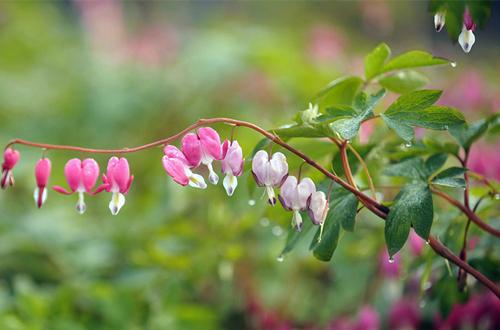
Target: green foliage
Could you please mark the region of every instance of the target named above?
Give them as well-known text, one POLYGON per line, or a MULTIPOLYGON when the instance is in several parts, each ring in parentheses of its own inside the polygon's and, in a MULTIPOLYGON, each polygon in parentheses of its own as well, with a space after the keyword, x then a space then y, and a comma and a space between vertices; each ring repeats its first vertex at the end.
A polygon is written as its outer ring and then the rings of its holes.
POLYGON ((384 43, 380 43, 373 51, 366 55, 364 62, 365 66, 365 76, 367 80, 371 79, 381 73, 384 65, 388 58, 390 57, 391 51, 388 45, 384 43))
POLYGON ((428 78, 424 75, 416 71, 412 70, 405 70, 403 71, 399 71, 390 75, 385 76, 379 79, 379 83, 385 88, 391 91, 401 94, 407 93, 418 89, 423 87, 429 82, 428 78))
POLYGON ((485 119, 482 119, 477 121, 470 124, 466 124, 466 123, 452 127, 451 126, 449 131, 452 136, 459 142, 462 147, 468 150, 472 144, 474 142, 478 139, 484 134, 485 134, 488 129, 489 121, 485 119))
POLYGON ((451 126, 461 124, 465 122, 463 115, 455 109, 449 107, 432 105, 440 98, 441 91, 429 90, 422 90, 405 94, 399 97, 381 116, 389 127, 393 129, 402 138, 407 141, 411 141, 414 136, 413 127, 417 126, 437 130, 447 130, 451 126))
POLYGON ((436 175, 432 180, 432 184, 444 186, 453 187, 465 188, 465 180, 461 177, 467 170, 461 167, 451 167, 444 170, 436 175))
POLYGON ((319 92, 315 97, 324 104, 351 104, 355 96, 363 84, 363 80, 361 78, 354 76, 347 77, 343 77, 336 79, 332 81, 319 92))
POLYGON ((389 254, 391 256, 398 252, 404 245, 408 237, 412 225, 416 233, 421 237, 426 240, 428 239, 433 218, 433 210, 432 195, 428 185, 421 183, 406 185, 397 196, 394 203, 391 207, 385 226, 385 237, 389 254))
POLYGON ((451 63, 447 58, 436 57, 429 53, 424 51, 415 50, 400 55, 392 59, 385 64, 382 69, 381 73, 397 70, 428 66, 441 65, 451 63))

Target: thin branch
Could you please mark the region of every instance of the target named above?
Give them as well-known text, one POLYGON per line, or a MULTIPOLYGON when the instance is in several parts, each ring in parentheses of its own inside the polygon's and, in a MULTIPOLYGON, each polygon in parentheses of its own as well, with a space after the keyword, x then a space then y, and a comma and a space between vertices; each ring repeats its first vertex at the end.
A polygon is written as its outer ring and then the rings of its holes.
POLYGON ((467 208, 461 203, 445 193, 435 188, 431 187, 431 191, 435 194, 441 197, 459 209, 463 213, 473 222, 477 225, 484 230, 497 237, 500 237, 500 231, 492 227, 483 221, 471 210, 467 208))
POLYGON ((373 198, 376 199, 376 191, 374 185, 373 180, 370 174, 368 167, 366 163, 361 156, 354 147, 350 144, 349 143, 348 147, 353 153, 360 163, 367 177, 371 193, 373 198))

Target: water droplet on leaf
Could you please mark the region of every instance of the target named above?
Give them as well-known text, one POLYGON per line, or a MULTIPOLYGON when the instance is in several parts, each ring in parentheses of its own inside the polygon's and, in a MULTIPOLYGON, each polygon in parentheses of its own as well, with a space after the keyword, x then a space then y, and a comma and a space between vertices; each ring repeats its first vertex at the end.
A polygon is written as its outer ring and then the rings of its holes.
POLYGON ((500 200, 500 193, 496 193, 494 196, 494 197, 496 200, 500 200))
POLYGON ((256 204, 255 200, 251 199, 248 201, 248 205, 253 206, 256 204))
POLYGON ((404 145, 405 148, 410 148, 412 146, 412 142, 406 142, 404 145))
POLYGON ((454 68, 457 67, 457 63, 454 61, 452 62, 450 62, 450 66, 454 68))
POLYGON ((276 260, 279 262, 283 262, 284 260, 284 256, 283 255, 279 255, 276 260))
POLYGON ((390 264, 394 263, 394 260, 391 256, 388 261, 390 262, 388 263, 392 263, 390 264))

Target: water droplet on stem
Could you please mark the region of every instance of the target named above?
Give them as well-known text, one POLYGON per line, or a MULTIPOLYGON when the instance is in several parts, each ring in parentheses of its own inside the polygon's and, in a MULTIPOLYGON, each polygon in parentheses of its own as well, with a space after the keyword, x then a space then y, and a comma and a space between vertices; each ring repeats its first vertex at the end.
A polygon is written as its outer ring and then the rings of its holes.
POLYGON ((390 262, 388 263, 392 263, 390 264, 394 263, 394 258, 392 257, 390 257, 388 261, 390 262))
POLYGON ((276 260, 279 262, 283 262, 284 261, 284 257, 282 254, 278 256, 276 260))

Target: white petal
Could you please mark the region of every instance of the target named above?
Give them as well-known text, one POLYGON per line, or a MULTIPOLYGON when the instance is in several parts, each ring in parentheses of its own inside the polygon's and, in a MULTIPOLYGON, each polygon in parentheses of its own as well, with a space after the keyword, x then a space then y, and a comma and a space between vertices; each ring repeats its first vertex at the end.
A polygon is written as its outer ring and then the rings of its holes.
POLYGON ((232 196, 238 184, 237 178, 233 175, 231 173, 226 175, 223 181, 223 185, 228 195, 228 196, 232 196))
POLYGON ((260 185, 265 185, 265 181, 267 180, 268 174, 268 164, 269 160, 267 152, 263 150, 259 150, 254 156, 252 160, 252 171, 254 174, 257 180, 257 184, 260 185))
POLYGON ((302 217, 299 211, 298 210, 294 210, 293 212, 292 223, 293 228, 294 228, 298 231, 300 231, 302 228, 302 217))
POLYGON ((189 176, 189 186, 196 188, 203 189, 205 189, 207 186, 203 177, 202 176, 197 174, 191 173, 189 176))
POLYGON ((286 156, 280 152, 276 152, 272 157, 270 161, 269 176, 270 183, 274 186, 279 186, 282 182, 283 178, 288 174, 288 165, 286 160, 286 156))
POLYGON ((79 214, 84 214, 86 210, 86 205, 84 201, 84 194, 83 192, 79 192, 78 195, 78 201, 76 205, 76 209, 79 214))
MULTIPOLYGON (((38 207, 39 195, 39 189, 37 186, 34 191, 34 198, 36 206, 38 207)), ((47 198, 47 189, 43 189, 43 190, 41 198, 42 199, 40 205, 42 205, 46 202, 47 198)))
POLYGON ((113 192, 112 197, 112 198, 109 204, 109 208, 112 214, 113 215, 117 215, 125 203, 125 196, 122 194, 117 192, 113 192))
POLYGON ((473 30, 468 30, 464 28, 459 36, 458 41, 465 53, 469 53, 472 47, 475 42, 475 37, 472 31, 473 30))
POLYGON ((209 170, 209 182, 215 185, 217 184, 219 179, 218 175, 214 172, 212 165, 212 162, 210 162, 206 164, 206 165, 209 170))
POLYGON ((274 206, 276 202, 276 200, 274 190, 272 186, 266 186, 266 192, 268 196, 268 200, 270 204, 274 206))
POLYGON ((437 32, 440 32, 444 26, 445 24, 445 13, 443 12, 439 12, 435 14, 434 19, 435 28, 437 32))
POLYGON ((302 179, 300 183, 298 184, 297 189, 297 197, 298 201, 296 205, 296 207, 301 208, 299 209, 304 210, 307 206, 307 201, 311 194, 315 192, 316 188, 314 183, 311 179, 306 177, 306 178, 302 179))
POLYGON ((297 178, 294 176, 288 176, 284 183, 283 184, 280 189, 280 193, 281 197, 288 207, 293 208, 294 208, 298 205, 297 190, 297 178))

